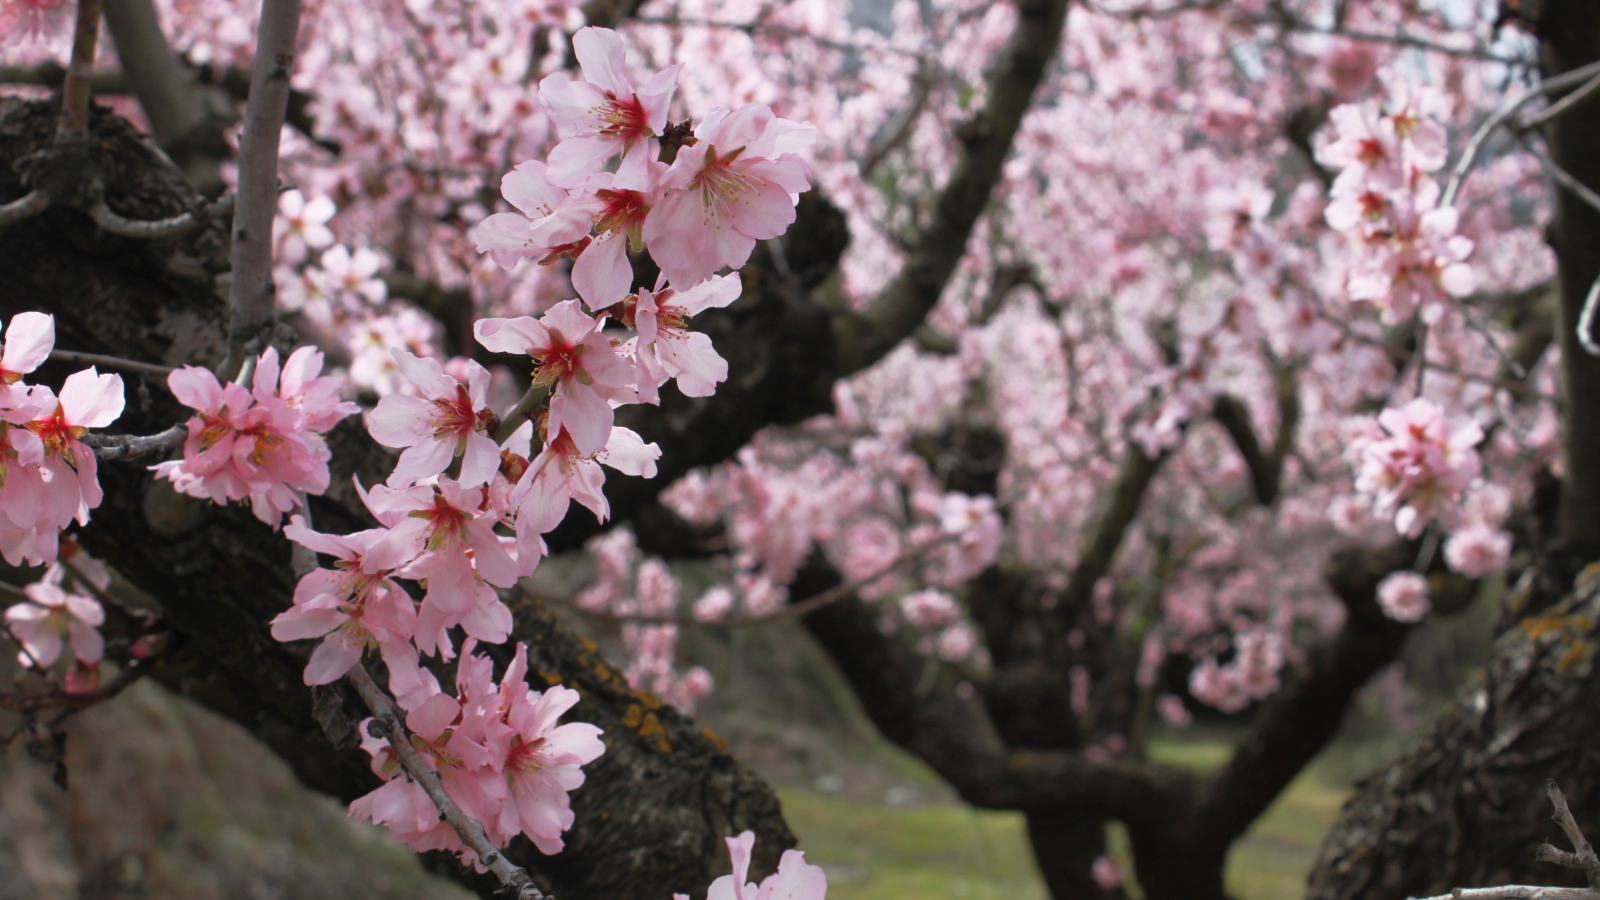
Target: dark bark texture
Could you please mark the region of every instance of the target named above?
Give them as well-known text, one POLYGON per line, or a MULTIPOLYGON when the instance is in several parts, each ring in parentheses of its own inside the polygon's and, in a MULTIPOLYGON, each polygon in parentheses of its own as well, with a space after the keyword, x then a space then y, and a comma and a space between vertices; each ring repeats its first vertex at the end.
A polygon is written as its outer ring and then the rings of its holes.
MULTIPOLYGON (((300 682, 310 642, 286 645, 271 640, 266 622, 289 605, 293 587, 289 544, 242 508, 226 508, 176 495, 146 471, 148 460, 104 462, 99 471, 107 498, 80 535, 85 546, 159 601, 178 640, 152 673, 165 684, 242 724, 289 762, 305 783, 347 801, 377 786, 350 726, 366 714, 352 692, 329 690, 313 710, 313 693, 300 682)), ((728 865, 720 838, 750 828, 758 833, 756 870, 771 871, 781 850, 795 845, 771 789, 727 755, 720 741, 648 694, 630 690, 616 669, 533 600, 517 603, 518 638, 529 643, 533 681, 574 686, 584 697, 573 716, 603 727, 608 750, 573 797, 577 821, 560 856, 544 857, 520 839, 508 853, 558 898, 629 898, 699 892, 728 865)), ((137 241, 104 235, 77 209, 50 209, 0 235, 0 317, 31 309, 55 314, 58 347, 175 365, 215 365, 226 350, 225 304, 214 288, 214 276, 227 270, 226 226, 220 222, 177 240, 137 241)), ((93 141, 112 210, 131 219, 152 219, 178 214, 198 201, 177 170, 121 120, 96 112, 93 141)), ((357 421, 348 421, 328 436, 333 452, 333 488, 312 504, 318 527, 340 533, 369 525, 350 482, 353 473, 369 484, 381 480, 394 458, 369 440, 357 421)), ((11 164, 47 143, 55 116, 50 105, 0 99, 0 203, 26 193, 11 164)), ((187 417, 161 385, 126 376, 129 403, 117 430, 148 435, 187 417)), ((37 380, 56 384, 70 369, 54 362, 41 369, 37 380)))
MULTIPOLYGON (((1600 610, 1600 568, 1590 567, 1570 595, 1499 637, 1486 672, 1465 686, 1425 740, 1384 771, 1365 782, 1347 804, 1323 848, 1310 879, 1309 900, 1384 900, 1449 893, 1452 888, 1508 884, 1583 885, 1582 874, 1534 860, 1536 849, 1544 840, 1563 847, 1560 831, 1551 821, 1543 784, 1554 777, 1567 796, 1578 822, 1592 835, 1600 824, 1600 703, 1600 668, 1593 664, 1600 610)), ((1530 577, 1519 590, 1534 589, 1530 577)))

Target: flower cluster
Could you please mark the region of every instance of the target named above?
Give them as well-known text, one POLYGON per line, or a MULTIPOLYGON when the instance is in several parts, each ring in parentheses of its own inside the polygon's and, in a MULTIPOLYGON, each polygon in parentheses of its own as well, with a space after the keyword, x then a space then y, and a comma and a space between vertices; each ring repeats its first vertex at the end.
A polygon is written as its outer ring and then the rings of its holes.
MULTIPOLYGON (((562 833, 574 824, 568 794, 586 780, 581 767, 604 754, 600 728, 584 723, 556 724, 559 717, 579 701, 578 691, 556 685, 540 693, 527 687, 527 647, 519 642, 513 659, 498 684, 492 679, 492 660, 466 650, 457 669, 456 696, 444 692, 429 673, 421 696, 405 718, 412 743, 463 812, 482 824, 491 842, 502 847, 521 832, 543 853, 554 854, 563 849, 562 833)), ((400 767, 388 742, 370 735, 369 720, 362 725, 363 747, 372 755, 372 769, 386 784, 351 803, 351 815, 388 826, 395 839, 417 850, 453 851, 485 871, 483 864, 440 816, 430 797, 400 767)))
POLYGON ((319 494, 327 489, 330 477, 327 464, 331 455, 321 435, 360 407, 339 398, 344 381, 334 377, 320 377, 324 355, 309 345, 295 350, 281 366, 276 349, 268 347, 254 364, 250 388, 233 381, 223 386, 209 370, 189 365, 168 375, 168 386, 177 400, 199 413, 188 420, 183 458, 154 465, 157 476, 171 481, 178 492, 223 503, 248 499, 257 518, 274 527, 297 505, 296 492, 319 494))
POLYGON ((1419 397, 1397 409, 1385 409, 1374 422, 1369 421, 1349 447, 1349 455, 1358 467, 1356 490, 1370 500, 1378 517, 1392 518, 1395 528, 1407 537, 1418 537, 1433 519, 1453 515, 1458 501, 1480 472, 1480 462, 1476 447, 1483 438, 1482 429, 1470 419, 1452 421, 1435 403, 1419 397))
POLYGON ((93 367, 68 376, 59 395, 46 386, 25 384, 22 380, 48 358, 54 343, 54 318, 35 311, 16 314, 6 328, 4 351, 0 358, 0 552, 11 565, 38 565, 56 560, 60 530, 74 522, 87 525, 89 514, 104 499, 97 477, 97 457, 81 440, 89 429, 105 427, 118 418, 124 407, 123 384, 118 375, 100 374, 93 367))
POLYGON ((1317 150, 1317 162, 1339 173, 1331 188, 1326 220, 1333 229, 1350 234, 1360 257, 1347 282, 1350 298, 1376 304, 1389 324, 1406 321, 1419 311, 1424 322, 1437 325, 1447 308, 1447 297, 1466 297, 1476 289, 1477 277, 1465 261, 1473 249, 1473 241, 1457 233, 1460 215, 1453 206, 1440 207, 1441 188, 1429 175, 1443 166, 1447 155, 1446 132, 1438 120, 1444 113, 1445 100, 1438 92, 1392 77, 1387 79, 1385 100, 1339 106, 1329 113, 1334 136, 1317 150))
MULTIPOLYGON (((794 220, 797 194, 810 188, 811 168, 796 154, 815 141, 816 128, 777 117, 764 103, 712 110, 686 135, 680 125, 668 139, 667 111, 676 88, 678 65, 657 73, 637 88, 627 79, 623 41, 614 31, 591 27, 578 30, 572 43, 584 77, 578 81, 561 72, 548 75, 540 85, 540 99, 562 137, 546 162, 524 162, 502 180, 503 195, 518 211, 489 215, 473 231, 479 249, 507 269, 526 257, 548 263, 571 257, 573 288, 593 310, 618 302, 633 282, 626 250, 646 248, 679 294, 706 281, 723 266, 742 267, 757 241, 780 236, 794 220), (622 157, 614 173, 601 171, 611 158, 622 157)), ((665 314, 660 321, 669 330, 676 324, 665 314)))

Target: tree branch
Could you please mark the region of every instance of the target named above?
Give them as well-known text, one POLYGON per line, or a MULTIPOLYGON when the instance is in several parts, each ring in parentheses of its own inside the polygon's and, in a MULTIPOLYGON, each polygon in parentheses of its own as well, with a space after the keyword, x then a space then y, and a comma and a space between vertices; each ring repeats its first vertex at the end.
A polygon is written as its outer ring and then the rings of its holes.
POLYGON ((147 436, 91 434, 85 435, 82 441, 94 450, 95 456, 101 459, 115 459, 142 456, 175 448, 183 444, 187 437, 187 424, 179 424, 159 433, 147 436))
POLYGON ((230 302, 229 353, 224 369, 237 365, 246 354, 245 345, 275 321, 275 291, 272 280, 272 227, 277 205, 277 172, 280 137, 288 102, 302 0, 262 0, 257 49, 240 149, 236 208, 232 232, 232 282, 230 302))
POLYGON ((937 302, 963 254, 973 226, 986 207, 1036 89, 1046 76, 1060 44, 1068 0, 1021 0, 1014 35, 1002 51, 987 82, 988 101, 982 111, 959 130, 963 146, 951 176, 933 206, 933 220, 918 237, 898 275, 862 313, 840 312, 834 316, 835 352, 840 376, 869 367, 915 330, 937 302))
POLYGON ((373 732, 374 736, 386 737, 403 767, 414 782, 423 788, 439 811, 441 817, 501 883, 504 893, 519 900, 546 900, 546 896, 535 887, 526 871, 513 864, 489 841, 482 825, 462 811, 444 789, 439 774, 427 766, 411 742, 399 710, 387 693, 375 683, 362 664, 358 663, 347 676, 377 720, 382 723, 384 733, 373 732))

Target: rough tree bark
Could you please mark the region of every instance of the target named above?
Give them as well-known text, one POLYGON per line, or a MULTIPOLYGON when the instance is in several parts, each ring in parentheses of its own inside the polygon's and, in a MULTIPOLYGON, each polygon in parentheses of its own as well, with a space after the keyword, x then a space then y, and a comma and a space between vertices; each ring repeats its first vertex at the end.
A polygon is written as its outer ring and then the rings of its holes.
MULTIPOLYGON (((178 640, 151 673, 164 684, 239 722, 288 761, 306 784, 348 801, 377 785, 353 739, 361 702, 341 689, 313 695, 300 681, 309 648, 275 643, 266 622, 289 605, 293 585, 289 544, 243 509, 220 507, 176 495, 144 469, 145 461, 104 463, 99 471, 107 497, 81 535, 84 545, 160 601, 178 640)), ((533 673, 578 689, 584 698, 575 714, 604 728, 608 753, 589 770, 588 784, 573 795, 577 820, 564 853, 547 859, 519 839, 508 853, 558 898, 632 898, 702 891, 723 864, 722 836, 750 828, 758 833, 756 868, 772 870, 782 849, 795 845, 770 789, 725 753, 718 740, 650 695, 630 690, 618 672, 537 604, 519 604, 517 637, 528 642, 533 673)), ((177 240, 137 241, 105 235, 75 209, 52 209, 0 234, 0 317, 35 308, 55 314, 59 347, 174 365, 215 365, 226 351, 225 304, 214 290, 214 276, 227 270, 226 226, 215 224, 177 240)), ((200 200, 174 168, 119 119, 96 112, 93 125, 111 209, 131 219, 154 219, 177 214, 200 200)), ((319 526, 337 533, 368 525, 350 480, 353 473, 369 484, 382 479, 393 457, 367 439, 358 422, 347 422, 331 434, 334 488, 312 504, 319 526)), ((0 99, 0 203, 26 193, 10 164, 47 143, 56 116, 53 105, 0 99)), ((129 405, 117 428, 147 435, 187 417, 162 386, 129 375, 129 405)), ((55 362, 40 370, 41 381, 60 380, 69 368, 55 362)))

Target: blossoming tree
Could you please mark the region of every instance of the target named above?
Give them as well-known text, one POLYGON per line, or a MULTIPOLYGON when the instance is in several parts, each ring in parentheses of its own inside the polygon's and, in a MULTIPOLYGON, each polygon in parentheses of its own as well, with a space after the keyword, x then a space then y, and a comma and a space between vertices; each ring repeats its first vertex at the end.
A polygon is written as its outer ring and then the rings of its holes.
MULTIPOLYGON (((1226 850, 1332 736, 1357 690, 1394 661, 1408 632, 1465 606, 1482 578, 1538 582, 1541 612, 1600 551, 1600 359, 1592 355, 1597 186, 1589 145, 1600 28, 1582 4, 1258 3, 874 2, 263 2, 108 2, 96 77, 98 1, 0 0, 8 72, 48 96, 54 56, 73 46, 59 101, 3 101, 0 258, 5 332, 0 548, 10 562, 48 566, 5 617, 34 686, 4 695, 14 709, 79 708, 147 673, 242 722, 319 787, 417 850, 444 850, 522 895, 821 895, 820 873, 794 855, 773 795, 684 714, 713 684, 676 657, 679 630, 801 617, 879 728, 978 805, 1020 810, 1054 897, 1117 896, 1130 878, 1150 897, 1221 898, 1226 850), (1145 758, 1152 727, 1182 727, 1205 709, 1252 717, 1229 763, 1205 778, 1145 758), (558 624, 555 603, 619 622, 628 658, 611 663, 558 624), (597 580, 571 598, 538 588, 539 560, 557 552, 591 555, 597 580), (100 562, 160 601, 156 620, 118 609, 100 562), (685 596, 672 562, 712 557, 726 577, 699 597, 685 596), (1108 821, 1128 827, 1136 870, 1121 873, 1104 849, 1108 821), (165 151, 87 99, 94 86, 165 151), (244 105, 236 155, 217 112, 244 105), (736 874, 712 885, 726 837, 736 874)), ((1386 886, 1425 891, 1434 855, 1394 851, 1386 886)), ((1543 629, 1586 665, 1581 621, 1543 629)), ((1325 886, 1351 871, 1331 842, 1325 886)))

